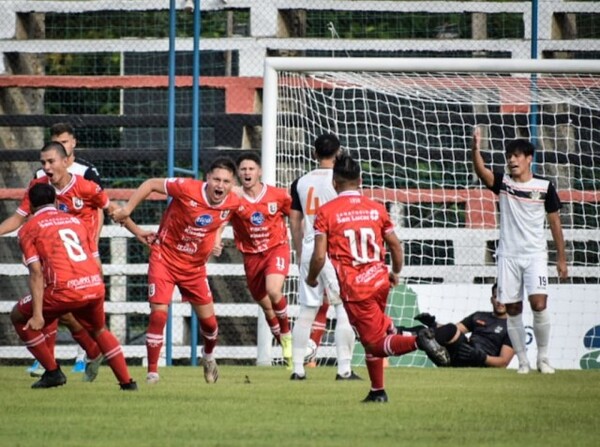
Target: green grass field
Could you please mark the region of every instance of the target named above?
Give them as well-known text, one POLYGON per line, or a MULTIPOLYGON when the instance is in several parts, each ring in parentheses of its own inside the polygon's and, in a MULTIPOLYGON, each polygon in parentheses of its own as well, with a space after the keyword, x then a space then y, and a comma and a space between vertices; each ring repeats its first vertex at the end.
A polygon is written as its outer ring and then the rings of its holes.
MULTIPOLYGON (((284 446, 526 446, 598 446, 600 399, 600 370, 559 371, 553 376, 543 376, 537 373, 519 377, 514 370, 407 368, 386 368, 386 387, 390 400, 388 404, 364 404, 359 401, 368 393, 369 382, 335 382, 335 368, 324 367, 308 370, 309 380, 302 382, 289 382, 289 372, 280 367, 268 368, 221 366, 219 382, 211 386, 204 382, 201 368, 179 366, 161 369, 161 383, 151 387, 144 383, 145 372, 140 366, 130 369, 141 387, 137 393, 120 392, 108 367, 103 367, 97 381, 91 384, 81 382, 81 375, 68 372, 67 386, 46 390, 30 390, 33 380, 25 372, 25 367, 0 367, 1 408, 0 413, 0 445, 5 446, 284 446)), ((366 369, 358 368, 357 373, 366 378, 366 369)))

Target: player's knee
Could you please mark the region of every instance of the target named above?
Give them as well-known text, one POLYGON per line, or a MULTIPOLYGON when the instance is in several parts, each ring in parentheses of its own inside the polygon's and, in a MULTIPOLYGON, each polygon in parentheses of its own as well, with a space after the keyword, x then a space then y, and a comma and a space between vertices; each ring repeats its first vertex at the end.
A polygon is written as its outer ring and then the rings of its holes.
POLYGON ((10 317, 11 321, 14 324, 19 323, 23 323, 27 322, 23 314, 18 310, 17 305, 14 305, 10 313, 10 317))

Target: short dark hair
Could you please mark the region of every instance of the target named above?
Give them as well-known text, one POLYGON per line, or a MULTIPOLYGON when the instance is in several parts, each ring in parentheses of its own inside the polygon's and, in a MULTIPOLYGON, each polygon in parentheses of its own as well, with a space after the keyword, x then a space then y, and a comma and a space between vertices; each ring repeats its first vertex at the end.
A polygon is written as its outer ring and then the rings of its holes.
POLYGON ((319 159, 327 158, 331 158, 336 155, 340 147, 340 142, 338 138, 334 135, 330 133, 326 133, 319 136, 315 141, 314 146, 316 154, 319 159))
POLYGON ((211 173, 216 169, 224 169, 229 171, 233 174, 237 173, 236 172, 236 166, 232 159, 228 157, 219 157, 212 161, 207 173, 211 173))
POLYGON ((492 295, 496 294, 498 286, 497 282, 495 282, 492 286, 491 290, 492 294, 492 295))
POLYGON ((532 143, 527 140, 523 139, 516 139, 509 142, 506 146, 505 151, 506 155, 511 155, 517 152, 521 152, 526 156, 533 156, 535 152, 535 147, 532 143))
POLYGON ((336 182, 350 182, 359 181, 361 174, 361 169, 359 163, 353 159, 350 155, 345 154, 341 154, 338 158, 337 156, 333 169, 333 175, 336 182))
POLYGON ((253 152, 243 152, 236 160, 236 166, 239 168, 240 165, 243 161, 248 160, 255 162, 258 166, 261 166, 261 159, 259 155, 257 153, 253 152))
POLYGON ((68 133, 74 136, 75 136, 75 132, 73 127, 70 123, 64 122, 58 122, 60 123, 56 123, 50 127, 50 135, 52 136, 56 136, 60 135, 64 133, 68 133))
POLYGON ((63 144, 59 142, 54 141, 52 142, 47 143, 42 147, 41 152, 46 152, 52 150, 56 150, 59 155, 63 158, 69 157, 68 156, 66 149, 63 144))
POLYGON ((45 205, 54 203, 56 199, 56 193, 54 187, 53 187, 47 183, 36 183, 28 190, 28 195, 32 208, 38 208, 45 205))

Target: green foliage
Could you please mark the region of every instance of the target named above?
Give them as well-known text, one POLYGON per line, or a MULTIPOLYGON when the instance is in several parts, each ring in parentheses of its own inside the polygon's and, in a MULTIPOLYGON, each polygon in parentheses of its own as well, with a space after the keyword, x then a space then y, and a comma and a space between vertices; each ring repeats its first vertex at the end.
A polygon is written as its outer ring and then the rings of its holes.
MULTIPOLYGON (((429 38, 471 38, 473 15, 469 13, 462 14, 448 13, 357 11, 307 11, 307 25, 306 29, 307 37, 318 37, 323 38, 334 37, 344 39, 398 39, 415 38, 420 39, 429 38), (331 23, 334 27, 337 35, 332 37, 331 23)), ((497 39, 506 38, 520 38, 524 37, 523 15, 519 13, 494 13, 486 16, 489 37, 497 39)))
MULTIPOLYGON (((368 393, 369 381, 335 382, 335 368, 321 367, 308 371, 308 381, 290 383, 288 370, 277 367, 270 368, 221 366, 220 380, 212 386, 204 383, 201 368, 181 367, 162 368, 160 384, 148 387, 143 381, 146 372, 140 367, 132 368, 132 374, 139 381, 140 389, 137 393, 121 393, 108 367, 104 366, 96 382, 85 383, 65 366, 69 383, 60 389, 30 390, 31 379, 25 374, 24 367, 0 367, 0 390, 3 400, 0 418, 3 422, 1 445, 40 446, 251 446, 275 445, 284 442, 286 446, 432 446, 436 445, 519 446, 597 446, 597 403, 600 399, 599 371, 559 371, 555 376, 542 376, 537 373, 519 377, 514 370, 411 368, 389 368, 385 370, 387 392, 391 401, 386 404, 364 404, 359 401, 368 393)), ((367 378, 366 370, 360 367, 357 374, 367 378)))
MULTIPOLYGON (((46 39, 110 39, 133 38, 164 38, 169 36, 169 10, 159 11, 103 11, 80 13, 48 13, 45 18, 46 28, 46 39)), ((201 14, 200 37, 227 37, 227 10, 217 10, 215 11, 205 11, 201 14)), ((176 37, 193 37, 193 15, 179 10, 176 19, 176 37)), ((233 27, 237 30, 242 29, 244 25, 249 23, 249 10, 232 10, 233 27)))

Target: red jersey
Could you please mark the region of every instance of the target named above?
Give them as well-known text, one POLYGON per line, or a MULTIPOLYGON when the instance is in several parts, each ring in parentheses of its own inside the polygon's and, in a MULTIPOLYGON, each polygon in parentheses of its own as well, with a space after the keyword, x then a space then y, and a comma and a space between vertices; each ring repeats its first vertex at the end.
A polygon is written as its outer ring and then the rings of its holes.
POLYGON ((158 232, 160 254, 168 264, 182 271, 187 271, 191 268, 202 266, 206 263, 215 243, 217 231, 230 220, 232 214, 239 206, 240 200, 235 194, 229 193, 220 204, 213 206, 209 204, 205 191, 206 183, 195 179, 177 178, 170 178, 165 180, 165 190, 172 199, 162 217, 158 232))
MULTIPOLYGON (((98 215, 97 210, 107 208, 109 204, 109 199, 105 192, 97 183, 85 179, 78 175, 72 174, 71 181, 61 190, 56 189, 56 193, 57 209, 78 217, 86 226, 87 231, 92 233, 92 237, 96 237, 96 233, 98 228, 98 215)), ((31 214, 31 207, 27 192, 16 212, 25 217, 31 214)), ((49 178, 45 176, 30 181, 29 188, 38 183, 52 185, 49 178)))
POLYGON ((75 301, 86 299, 97 298, 99 294, 104 292, 104 285, 101 271, 96 259, 99 255, 95 239, 86 229, 85 224, 78 218, 60 211, 52 206, 40 208, 22 227, 18 233, 19 243, 27 265, 37 261, 41 263, 44 275, 45 287, 44 299, 49 298, 55 301, 75 301))
POLYGON ((388 214, 383 205, 361 195, 356 191, 345 191, 332 201, 320 206, 314 223, 315 234, 326 234, 328 243, 328 254, 335 269, 339 280, 342 300, 351 301, 356 301, 369 298, 379 287, 385 284, 389 285, 388 269, 385 263, 385 254, 384 235, 395 230, 388 214))
POLYGON ((291 198, 285 189, 275 187, 264 184, 261 193, 255 198, 243 195, 239 209, 232 215, 231 222, 233 227, 236 246, 243 253, 260 253, 279 245, 288 243, 288 233, 284 218, 290 214, 291 198))

